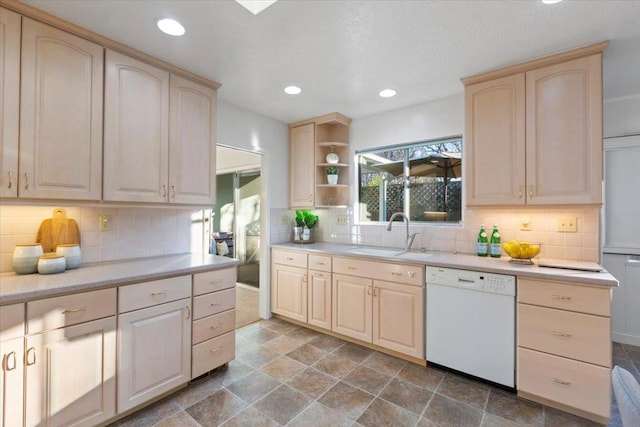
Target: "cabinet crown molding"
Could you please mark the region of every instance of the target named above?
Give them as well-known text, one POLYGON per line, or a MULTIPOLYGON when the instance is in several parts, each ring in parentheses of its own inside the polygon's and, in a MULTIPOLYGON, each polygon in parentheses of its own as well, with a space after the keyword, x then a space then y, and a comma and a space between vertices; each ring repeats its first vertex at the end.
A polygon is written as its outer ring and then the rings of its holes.
POLYGON ((546 56, 521 63, 485 72, 460 79, 465 86, 491 80, 552 65, 587 56, 603 52, 609 42, 603 41, 598 43, 546 56))
POLYGON ((346 126, 349 126, 351 122, 351 119, 339 113, 335 112, 331 113, 317 117, 289 124, 289 128, 292 128, 300 126, 311 123, 320 124, 336 122, 346 126))

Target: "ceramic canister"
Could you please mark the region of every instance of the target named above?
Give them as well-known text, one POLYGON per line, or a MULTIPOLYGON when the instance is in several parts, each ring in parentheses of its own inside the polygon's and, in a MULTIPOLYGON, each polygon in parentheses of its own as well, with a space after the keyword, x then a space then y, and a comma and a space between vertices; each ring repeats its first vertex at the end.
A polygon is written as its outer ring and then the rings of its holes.
POLYGON ((16 245, 13 255, 13 270, 18 274, 25 274, 36 273, 39 258, 43 253, 43 249, 41 243, 34 243, 30 244, 22 244, 16 245))
POLYGON ((59 244, 56 249, 56 254, 64 256, 66 263, 66 269, 74 269, 79 267, 82 262, 82 258, 80 246, 77 244, 59 244))
POLYGON ((52 274, 59 273, 65 271, 66 267, 66 263, 64 255, 60 255, 52 252, 51 253, 47 253, 41 256, 39 260, 37 265, 38 273, 43 274, 52 274))

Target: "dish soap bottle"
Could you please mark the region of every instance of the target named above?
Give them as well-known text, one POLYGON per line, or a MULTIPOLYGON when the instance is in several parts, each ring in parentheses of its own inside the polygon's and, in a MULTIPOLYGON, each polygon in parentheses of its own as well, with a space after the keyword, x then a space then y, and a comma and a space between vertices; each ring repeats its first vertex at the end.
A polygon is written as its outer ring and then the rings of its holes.
POLYGON ((478 235, 477 244, 477 255, 485 257, 488 256, 488 241, 487 234, 484 225, 482 223, 480 231, 478 235))
POLYGON ((498 230, 497 224, 494 224, 490 240, 490 244, 489 251, 491 257, 497 258, 501 257, 501 238, 500 234, 498 230))

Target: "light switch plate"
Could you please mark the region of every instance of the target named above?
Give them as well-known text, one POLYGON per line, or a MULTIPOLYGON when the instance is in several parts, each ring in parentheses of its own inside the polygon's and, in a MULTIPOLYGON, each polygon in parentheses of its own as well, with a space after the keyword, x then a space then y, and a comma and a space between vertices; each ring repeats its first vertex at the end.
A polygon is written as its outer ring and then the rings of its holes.
POLYGON ((112 227, 112 216, 110 215, 99 215, 99 230, 102 231, 111 231, 112 227))
POLYGON ((563 218, 559 218, 558 221, 558 226, 557 230, 560 232, 577 232, 577 218, 575 217, 565 217, 563 218))
POLYGON ((531 221, 529 217, 522 217, 520 221, 520 230, 523 231, 531 231, 531 221))

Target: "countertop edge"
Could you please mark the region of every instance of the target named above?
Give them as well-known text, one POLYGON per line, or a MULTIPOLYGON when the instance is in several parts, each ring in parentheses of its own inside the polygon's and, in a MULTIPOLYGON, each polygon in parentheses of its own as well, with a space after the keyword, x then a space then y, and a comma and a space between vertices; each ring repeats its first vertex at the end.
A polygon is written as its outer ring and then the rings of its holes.
POLYGON ((600 272, 593 272, 554 268, 535 265, 521 265, 508 263, 508 257, 496 258, 482 258, 475 255, 432 251, 425 253, 414 251, 391 257, 376 255, 365 255, 347 252, 350 249, 358 246, 365 247, 374 247, 372 246, 319 242, 312 244, 298 244, 289 242, 271 244, 272 248, 319 253, 365 259, 378 259, 387 261, 436 267, 453 268, 481 271, 490 273, 515 275, 519 277, 553 281, 558 280, 573 283, 577 285, 613 288, 618 286, 618 280, 604 269, 600 272))
POLYGON ((108 262, 83 265, 79 269, 53 275, 42 276, 37 274, 19 275, 4 273, 0 276, 0 305, 6 305, 20 303, 40 299, 111 288, 115 287, 190 274, 212 271, 238 265, 238 259, 202 254, 181 254, 130 260, 112 261, 108 262), (65 277, 69 277, 69 284, 58 284, 65 277), (93 274, 97 276, 89 279, 83 278, 93 274), (52 282, 51 286, 47 287, 47 282, 52 282), (118 275, 118 268, 122 272, 118 275), (112 270, 117 273, 111 275, 112 270))

